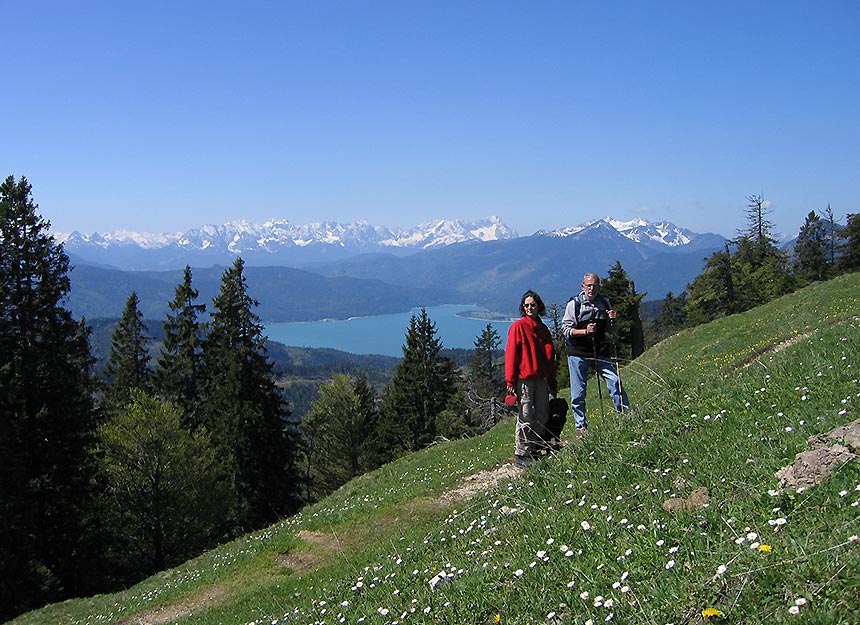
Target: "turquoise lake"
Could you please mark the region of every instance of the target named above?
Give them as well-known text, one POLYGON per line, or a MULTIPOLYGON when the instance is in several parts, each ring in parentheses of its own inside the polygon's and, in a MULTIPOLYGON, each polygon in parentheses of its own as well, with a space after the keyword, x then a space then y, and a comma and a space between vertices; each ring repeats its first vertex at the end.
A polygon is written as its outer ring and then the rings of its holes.
MULTIPOLYGON (((265 333, 269 339, 291 346, 335 349, 356 354, 379 354, 401 357, 411 317, 420 314, 420 307, 407 312, 394 314, 325 321, 273 323, 265 324, 265 333)), ((473 349, 475 340, 490 322, 504 344, 511 321, 491 321, 467 317, 462 313, 487 311, 474 305, 440 305, 426 308, 428 316, 436 325, 436 335, 445 348, 456 348, 473 349)))

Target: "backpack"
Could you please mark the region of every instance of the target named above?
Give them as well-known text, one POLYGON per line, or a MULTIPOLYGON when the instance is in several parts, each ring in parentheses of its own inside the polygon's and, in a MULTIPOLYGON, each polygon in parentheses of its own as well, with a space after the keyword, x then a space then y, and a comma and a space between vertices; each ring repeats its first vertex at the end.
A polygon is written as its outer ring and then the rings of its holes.
MULTIPOLYGON (((578 320, 581 308, 582 303, 578 295, 569 298, 568 302, 573 301, 574 303, 574 321, 577 325, 579 321, 578 320)), ((598 295, 605 303, 607 310, 611 310, 611 303, 609 299, 601 295, 598 295)), ((573 345, 573 341, 571 337, 565 337, 565 342, 569 345, 573 345)))
MULTIPOLYGON (((578 323, 578 319, 581 307, 581 302, 579 299, 578 295, 569 298, 568 303, 572 301, 574 302, 574 324, 578 323)), ((572 337, 568 336, 565 339, 565 343, 569 346, 573 345, 572 337)))

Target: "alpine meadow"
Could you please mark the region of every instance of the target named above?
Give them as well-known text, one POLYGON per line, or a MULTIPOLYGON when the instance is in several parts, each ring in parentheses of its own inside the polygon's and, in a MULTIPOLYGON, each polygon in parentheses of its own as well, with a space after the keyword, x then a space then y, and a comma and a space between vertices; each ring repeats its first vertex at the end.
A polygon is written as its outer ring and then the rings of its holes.
POLYGON ((599 404, 596 390, 589 393, 589 436, 579 440, 568 426, 561 451, 523 471, 512 467, 513 418, 507 418, 481 436, 437 443, 349 481, 334 493, 271 526, 229 542, 121 592, 66 601, 18 616, 14 625, 183 624, 286 625, 296 623, 596 624, 601 623, 860 623, 860 413, 860 273, 850 273, 786 294, 762 305, 672 334, 620 369, 633 409, 621 415, 599 404))

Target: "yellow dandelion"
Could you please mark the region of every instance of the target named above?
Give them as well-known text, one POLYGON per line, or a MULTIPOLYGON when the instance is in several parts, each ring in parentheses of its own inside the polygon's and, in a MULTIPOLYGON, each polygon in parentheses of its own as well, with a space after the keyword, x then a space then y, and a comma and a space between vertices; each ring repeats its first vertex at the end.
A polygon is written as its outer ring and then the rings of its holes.
POLYGON ((758 551, 764 553, 769 553, 773 551, 773 547, 771 545, 767 544, 763 544, 759 546, 758 551))
POLYGON ((713 607, 709 607, 704 609, 701 613, 704 618, 719 618, 723 616, 723 613, 718 609, 713 607))
POLYGON ((501 619, 501 615, 498 613, 497 613, 492 621, 496 624, 500 623, 501 619))

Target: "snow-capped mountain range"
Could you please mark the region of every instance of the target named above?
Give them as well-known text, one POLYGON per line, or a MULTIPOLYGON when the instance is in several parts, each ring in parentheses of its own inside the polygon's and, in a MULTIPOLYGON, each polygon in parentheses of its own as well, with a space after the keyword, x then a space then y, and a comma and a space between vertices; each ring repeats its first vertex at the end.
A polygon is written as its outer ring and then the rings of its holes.
POLYGON ((498 240, 518 237, 517 233, 495 217, 471 223, 456 220, 429 221, 408 229, 393 229, 383 226, 374 226, 365 221, 342 224, 330 221, 299 225, 285 220, 270 220, 258 225, 244 220, 226 223, 220 226, 208 225, 182 233, 168 234, 121 231, 105 234, 84 235, 78 232, 56 234, 55 238, 67 246, 94 245, 104 248, 133 245, 146 249, 155 249, 173 246, 191 250, 223 249, 238 254, 261 251, 274 252, 285 247, 307 247, 314 244, 344 247, 366 247, 427 249, 470 240, 498 240))
MULTIPOLYGON (((239 254, 250 264, 307 266, 315 263, 343 259, 358 254, 378 252, 401 255, 472 241, 483 242, 518 239, 520 235, 496 216, 477 221, 445 220, 427 221, 412 228, 398 229, 372 225, 365 221, 342 224, 330 221, 307 224, 293 224, 286 220, 272 220, 259 224, 243 221, 229 222, 219 226, 207 225, 181 233, 168 234, 120 231, 104 234, 56 233, 55 238, 64 244, 66 251, 86 261, 135 270, 175 268, 187 263, 201 265, 228 264, 239 254)), ((641 219, 626 221, 606 217, 571 227, 550 231, 538 231, 534 236, 569 237, 595 226, 607 226, 633 241, 651 248, 675 248, 688 245, 703 236, 668 222, 651 223, 641 219)))
POLYGON ((152 319, 163 315, 184 266, 193 266, 195 283, 207 299, 217 293, 220 272, 240 255, 246 264, 249 288, 261 305, 260 316, 271 321, 305 320, 400 312, 411 307, 456 302, 475 302, 490 310, 506 310, 527 288, 539 288, 544 301, 564 302, 578 286, 578 277, 589 271, 604 271, 620 262, 641 292, 658 298, 670 291, 678 294, 701 271, 705 258, 725 245, 725 238, 715 234, 698 234, 666 222, 653 224, 643 220, 622 221, 606 217, 577 226, 521 236, 496 217, 478 221, 433 221, 408 229, 396 230, 360 222, 345 225, 330 222, 295 226, 284 220, 255 224, 240 222, 205 227, 174 235, 119 232, 86 236, 76 233, 54 236, 62 242, 73 264, 71 305, 75 313, 89 318, 118 316, 129 291, 138 293, 143 311, 152 319))

